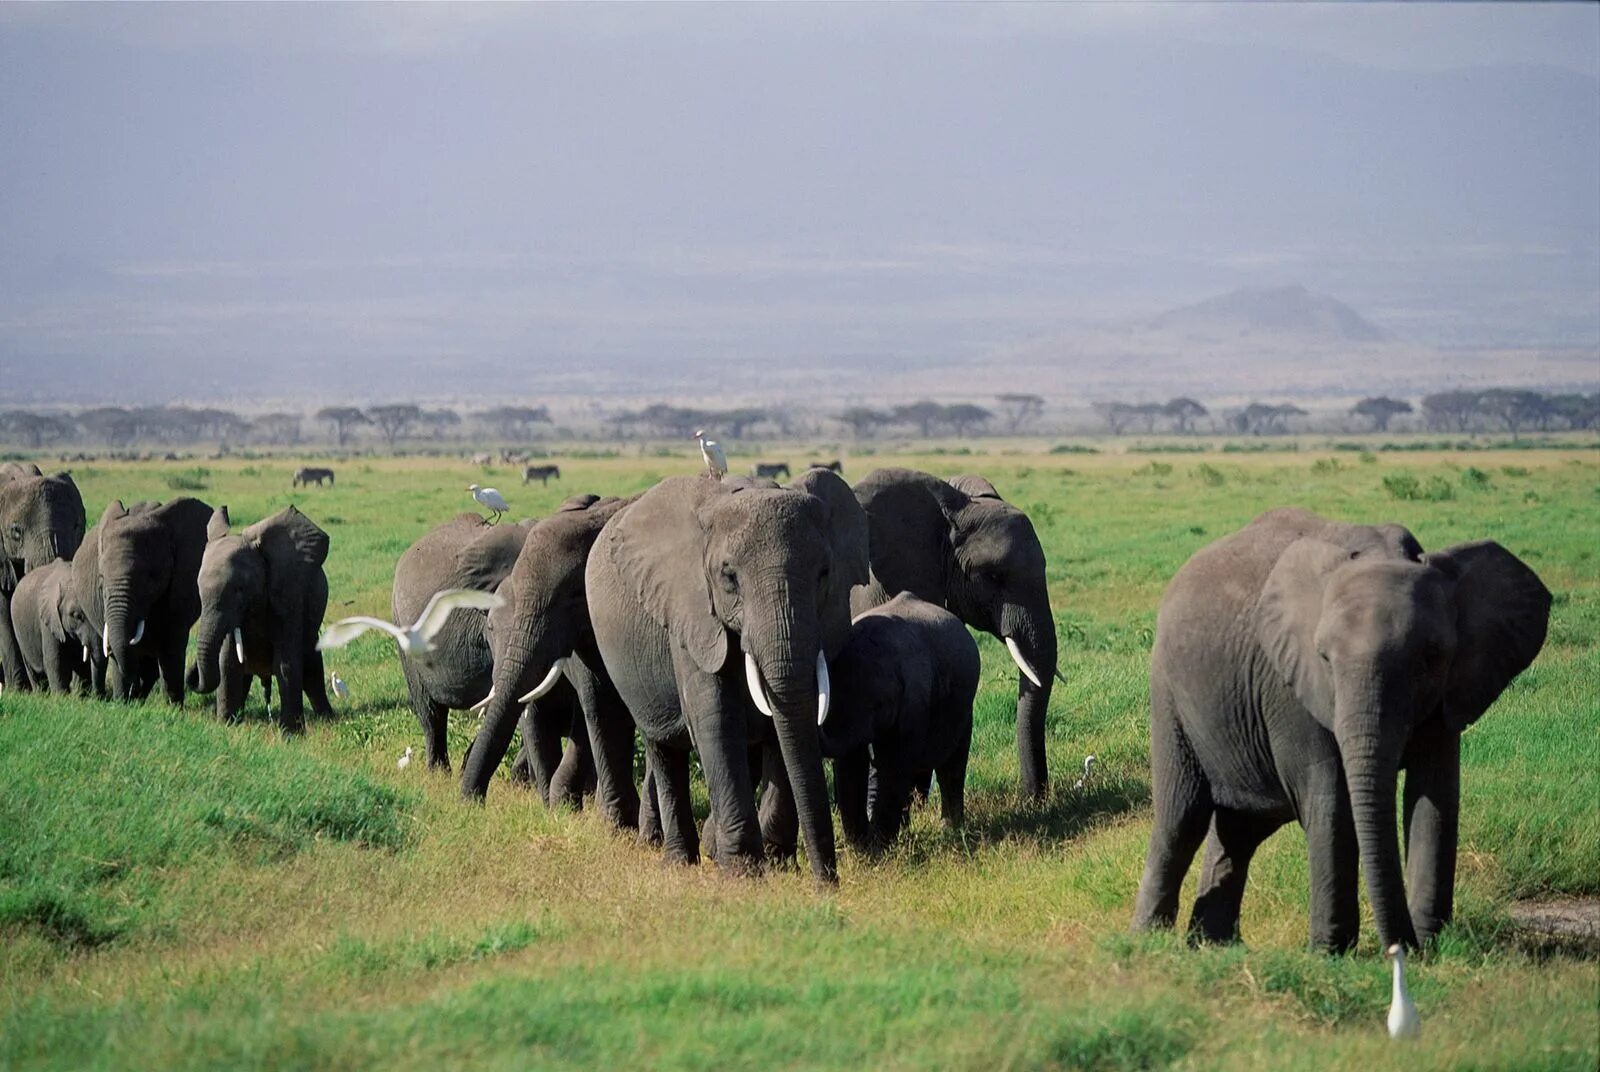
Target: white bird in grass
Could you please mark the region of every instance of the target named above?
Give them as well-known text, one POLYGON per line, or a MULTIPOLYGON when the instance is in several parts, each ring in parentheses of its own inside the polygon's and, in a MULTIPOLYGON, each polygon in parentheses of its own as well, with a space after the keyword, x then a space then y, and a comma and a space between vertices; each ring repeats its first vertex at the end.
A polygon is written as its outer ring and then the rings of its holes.
POLYGON ((403 770, 407 768, 411 762, 413 754, 413 748, 408 745, 397 761, 397 769, 403 770))
POLYGON ((329 626, 317 643, 318 651, 345 646, 364 632, 374 629, 385 631, 395 638, 402 655, 414 658, 424 658, 432 652, 432 642, 439 634, 451 613, 459 609, 491 610, 504 604, 504 598, 495 593, 468 589, 446 589, 434 594, 415 623, 408 627, 400 627, 383 620, 365 616, 343 618, 329 626))
POLYGON ((725 454, 717 442, 705 438, 705 433, 702 429, 695 432, 692 438, 696 438, 699 442, 702 455, 708 474, 719 480, 728 472, 728 466, 725 454))
POLYGON ((1387 1019, 1387 1028, 1391 1039, 1416 1039, 1420 1033, 1420 1019, 1418 1011, 1408 992, 1404 977, 1405 950, 1400 944, 1389 946, 1387 954, 1391 959, 1393 984, 1391 1005, 1387 1019))
POLYGON ((492 525, 510 508, 501 494, 497 489, 471 484, 468 488, 477 502, 493 512, 493 516, 489 520, 492 525))
POLYGON ((1097 761, 1096 755, 1090 754, 1085 757, 1082 776, 1077 781, 1074 786, 1075 791, 1084 789, 1090 778, 1093 768, 1097 761))
POLYGON ((349 691, 346 683, 336 671, 330 672, 330 685, 335 696, 343 701, 349 699, 349 691))

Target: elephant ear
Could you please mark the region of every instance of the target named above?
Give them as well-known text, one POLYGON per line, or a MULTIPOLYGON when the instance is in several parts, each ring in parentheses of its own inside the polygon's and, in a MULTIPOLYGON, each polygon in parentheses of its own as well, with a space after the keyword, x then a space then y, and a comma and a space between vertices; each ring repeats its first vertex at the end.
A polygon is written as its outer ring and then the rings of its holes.
POLYGON ((563 501, 558 508, 558 512, 570 512, 586 510, 596 503, 600 501, 601 497, 591 493, 585 493, 572 496, 563 501))
POLYGON ((989 480, 979 475, 971 474, 964 474, 951 478, 947 483, 971 498, 985 498, 1000 501, 1005 501, 989 480))
POLYGON ((456 574, 456 586, 484 591, 493 591, 512 571, 532 525, 519 523, 514 525, 484 526, 485 531, 459 550, 455 556, 456 574))
POLYGON ((102 533, 106 531, 108 524, 127 516, 129 512, 121 500, 114 499, 107 504, 98 522, 99 528, 102 533))
POLYGON ((1457 643, 1446 684, 1443 713, 1448 725, 1460 732, 1480 717, 1513 679, 1535 659, 1546 638, 1552 595, 1532 569, 1496 542, 1489 540, 1461 544, 1424 556, 1424 561, 1454 577, 1457 643))
POLYGON ((1352 559, 1352 551, 1315 538, 1304 537, 1291 543, 1278 559, 1258 598, 1255 621, 1257 640, 1268 659, 1305 708, 1323 725, 1331 726, 1334 713, 1335 695, 1330 670, 1316 649, 1316 634, 1321 620, 1324 594, 1332 573, 1352 559))
POLYGON ((214 510, 206 530, 208 542, 224 538, 228 535, 231 526, 231 522, 227 506, 223 504, 214 510))
POLYGON ((294 507, 290 507, 245 530, 244 536, 252 547, 258 551, 266 567, 268 599, 274 614, 282 619, 296 616, 312 586, 312 579, 326 561, 330 544, 328 535, 294 507))
POLYGON ((830 658, 847 643, 851 626, 850 599, 852 588, 869 583, 870 573, 868 518, 854 492, 842 478, 829 469, 810 469, 789 483, 788 488, 805 492, 821 502, 824 508, 824 527, 831 549, 831 566, 823 594, 822 610, 825 650, 830 658))
POLYGON ((606 530, 614 532, 607 553, 652 619, 669 633, 673 643, 685 650, 705 673, 718 673, 728 659, 728 632, 715 615, 706 560, 709 534, 700 519, 700 509, 714 493, 730 493, 701 478, 674 478, 662 482, 612 519, 606 530))

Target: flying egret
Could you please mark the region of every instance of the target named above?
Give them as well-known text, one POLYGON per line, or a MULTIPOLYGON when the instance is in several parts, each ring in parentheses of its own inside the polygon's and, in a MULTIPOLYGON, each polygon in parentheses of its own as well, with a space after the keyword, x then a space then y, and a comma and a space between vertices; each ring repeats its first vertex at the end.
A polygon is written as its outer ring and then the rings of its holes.
POLYGON ((433 595, 416 621, 408 627, 401 627, 376 618, 361 616, 340 619, 326 629, 317 644, 318 651, 345 646, 358 636, 372 628, 387 632, 395 638, 402 655, 414 658, 426 658, 432 651, 432 641, 439 635, 452 611, 467 608, 489 611, 504 604, 504 598, 496 593, 457 588, 441 590, 433 595))
POLYGON ((693 438, 698 440, 708 475, 720 481, 728 471, 728 466, 725 454, 719 444, 715 441, 706 439, 704 429, 695 431, 693 438))
POLYGON ((492 511, 493 515, 489 520, 492 525, 510 508, 501 494, 497 489, 471 484, 468 489, 478 503, 492 511))
POLYGON ((1420 1019, 1417 1008, 1409 995, 1404 978, 1404 966, 1405 952, 1403 946, 1396 944, 1389 947, 1386 954, 1392 959, 1392 1000, 1387 1019, 1387 1028, 1391 1039, 1416 1039, 1420 1033, 1420 1019))
POLYGON ((1097 761, 1096 755, 1090 754, 1085 757, 1083 767, 1083 772, 1081 776, 1074 785, 1074 790, 1082 790, 1086 785, 1090 778, 1092 770, 1097 761))
POLYGON ((408 745, 397 761, 397 769, 402 770, 406 769, 411 762, 413 754, 413 747, 408 745))
POLYGON ((330 685, 335 696, 343 701, 347 701, 350 694, 346 683, 336 671, 330 672, 330 685))

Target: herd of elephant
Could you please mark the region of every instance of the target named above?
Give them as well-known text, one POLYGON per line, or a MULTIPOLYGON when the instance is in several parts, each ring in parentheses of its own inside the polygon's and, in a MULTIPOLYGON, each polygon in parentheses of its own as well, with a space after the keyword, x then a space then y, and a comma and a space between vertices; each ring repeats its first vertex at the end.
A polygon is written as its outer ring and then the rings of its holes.
MULTIPOLYGON (((629 499, 575 495, 549 517, 496 525, 467 512, 424 534, 395 565, 393 618, 413 622, 436 593, 457 587, 498 593, 494 611, 456 610, 426 648, 400 658, 430 767, 448 769, 447 712, 478 710, 482 724, 462 760, 461 793, 481 800, 520 728, 524 746, 510 767, 549 804, 594 805, 615 828, 634 830, 682 864, 708 856, 735 874, 796 858, 801 843, 816 880, 838 881, 832 802, 851 848, 876 853, 895 838, 915 795, 937 781, 944 822, 959 827, 980 658, 968 627, 999 637, 1018 669, 1016 721, 1022 795, 1046 796, 1046 712, 1057 673, 1057 644, 1042 547, 1029 518, 983 478, 880 468, 852 487, 833 471, 815 467, 784 486, 763 478, 672 477, 629 499), (711 808, 700 830, 690 807, 690 750, 699 756, 711 808), (636 779, 636 742, 642 739, 646 766, 636 779)), ((1173 926, 1183 878, 1203 845, 1200 887, 1188 928, 1196 940, 1236 941, 1247 866, 1261 841, 1291 819, 1304 826, 1310 854, 1312 944, 1341 951, 1356 943, 1358 873, 1364 876, 1382 946, 1429 939, 1451 915, 1460 800, 1459 737, 1543 647, 1552 596, 1529 567, 1492 540, 1427 553, 1401 525, 1354 526, 1280 508, 1196 553, 1171 582, 1159 610, 1151 671, 1152 836, 1135 906, 1135 927, 1173 926), (1403 769, 1404 875, 1394 812, 1403 769)), ((278 716, 287 732, 303 728, 305 703, 330 714, 317 638, 327 604, 328 535, 292 506, 235 533, 226 511, 191 499, 109 506, 90 529, 72 477, 10 462, 0 468, 0 656, 7 686, 142 698, 159 683, 174 703, 189 689, 215 695, 220 716, 237 715, 252 680, 279 687, 278 716), (187 639, 198 622, 195 664, 184 670, 187 639)))

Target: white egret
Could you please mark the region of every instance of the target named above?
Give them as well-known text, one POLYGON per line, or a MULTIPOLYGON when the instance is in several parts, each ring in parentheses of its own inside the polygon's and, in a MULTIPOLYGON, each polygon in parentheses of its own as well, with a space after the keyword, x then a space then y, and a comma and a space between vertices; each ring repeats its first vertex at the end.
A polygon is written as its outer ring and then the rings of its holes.
POLYGON ((1083 767, 1083 773, 1074 786, 1075 791, 1084 789, 1090 778, 1093 768, 1097 761, 1096 755, 1090 754, 1085 757, 1083 767))
POLYGON ((350 694, 346 683, 338 673, 335 671, 330 673, 330 683, 332 690, 336 697, 344 701, 348 700, 350 694))
POLYGON ((1387 1019, 1387 1028, 1391 1039, 1415 1039, 1420 1033, 1420 1019, 1418 1011, 1408 992, 1404 977, 1405 950, 1400 944, 1389 946, 1386 954, 1392 959, 1392 1000, 1387 1019))
POLYGON ((432 652, 432 642, 443 628, 450 614, 459 609, 491 610, 504 604, 504 598, 495 593, 466 589, 446 589, 434 594, 416 621, 408 627, 401 627, 376 618, 359 616, 341 619, 328 627, 317 643, 318 651, 345 646, 362 633, 374 629, 385 631, 395 638, 402 655, 415 658, 424 658, 432 652))
POLYGON ((693 438, 698 440, 708 475, 719 480, 728 472, 728 466, 725 454, 717 442, 705 438, 705 433, 702 429, 695 432, 693 438))
POLYGON ((397 769, 402 770, 406 769, 411 762, 413 754, 413 747, 408 745, 397 761, 397 769))
POLYGON ((489 519, 491 524, 496 522, 510 508, 501 494, 497 489, 471 484, 468 488, 477 502, 493 512, 493 516, 489 519))

